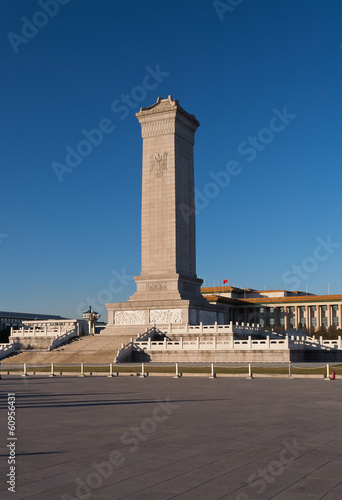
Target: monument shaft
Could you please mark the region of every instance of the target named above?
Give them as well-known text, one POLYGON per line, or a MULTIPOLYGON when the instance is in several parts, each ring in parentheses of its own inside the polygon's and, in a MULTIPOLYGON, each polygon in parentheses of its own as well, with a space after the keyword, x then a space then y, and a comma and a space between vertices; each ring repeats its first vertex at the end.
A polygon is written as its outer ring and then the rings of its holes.
POLYGON ((201 282, 196 275, 196 249, 193 148, 195 132, 199 125, 195 117, 189 114, 180 107, 178 101, 169 99, 158 99, 157 103, 147 108, 142 108, 137 117, 142 127, 143 150, 141 241, 142 262, 141 275, 136 278, 138 294, 156 291, 183 298, 200 293, 199 287, 201 282))

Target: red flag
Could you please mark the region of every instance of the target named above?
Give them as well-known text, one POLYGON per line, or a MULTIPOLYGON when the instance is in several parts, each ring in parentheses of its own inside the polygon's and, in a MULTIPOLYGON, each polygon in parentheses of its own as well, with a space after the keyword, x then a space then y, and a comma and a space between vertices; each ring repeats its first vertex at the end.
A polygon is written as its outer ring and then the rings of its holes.
POLYGON ((223 280, 223 284, 224 284, 228 283, 228 279, 224 279, 226 280, 223 280))

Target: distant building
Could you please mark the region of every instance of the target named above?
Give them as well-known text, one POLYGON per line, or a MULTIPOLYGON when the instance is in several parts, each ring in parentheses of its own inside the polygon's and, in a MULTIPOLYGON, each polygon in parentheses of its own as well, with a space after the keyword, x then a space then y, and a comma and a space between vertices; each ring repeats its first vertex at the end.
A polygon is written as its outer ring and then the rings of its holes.
POLYGON ((53 315, 39 314, 26 313, 10 312, 0 311, 0 331, 11 327, 16 328, 21 326, 23 321, 47 320, 51 319, 60 320, 67 319, 60 316, 53 315))
POLYGON ((222 287, 204 287, 200 290, 210 303, 217 303, 226 304, 229 308, 229 321, 240 323, 258 324, 262 327, 266 326, 279 327, 285 329, 296 328, 300 325, 309 329, 313 328, 316 330, 322 327, 329 327, 342 328, 342 295, 317 295, 300 291, 272 290, 255 290, 251 288, 240 288, 228 286, 222 287))

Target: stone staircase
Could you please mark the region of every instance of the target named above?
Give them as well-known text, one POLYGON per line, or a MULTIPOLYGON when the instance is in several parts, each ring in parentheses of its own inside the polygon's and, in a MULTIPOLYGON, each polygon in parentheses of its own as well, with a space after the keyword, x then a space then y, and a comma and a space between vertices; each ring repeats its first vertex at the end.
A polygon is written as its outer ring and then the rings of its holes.
POLYGON ((77 363, 109 363, 114 361, 118 350, 124 342, 126 345, 131 339, 126 335, 121 336, 115 335, 116 336, 102 335, 101 333, 93 336, 78 337, 74 339, 69 343, 61 346, 51 351, 45 351, 29 350, 8 356, 1 361, 1 365, 19 363, 77 363))

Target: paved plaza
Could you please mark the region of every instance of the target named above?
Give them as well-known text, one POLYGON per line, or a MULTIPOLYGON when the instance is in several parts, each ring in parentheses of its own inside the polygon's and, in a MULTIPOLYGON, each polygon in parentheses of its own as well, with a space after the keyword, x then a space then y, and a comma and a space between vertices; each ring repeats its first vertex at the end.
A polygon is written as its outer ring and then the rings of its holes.
POLYGON ((313 499, 336 500, 342 498, 342 380, 326 382, 322 379, 247 379, 194 377, 175 379, 171 377, 149 377, 142 379, 136 376, 104 377, 4 377, 1 381, 1 422, 2 450, 0 495, 2 499, 63 500, 167 499, 176 498, 180 500, 200 499, 263 500, 304 500, 313 499), (7 440, 7 392, 16 393, 16 492, 7 492, 6 475, 9 471, 7 440))

